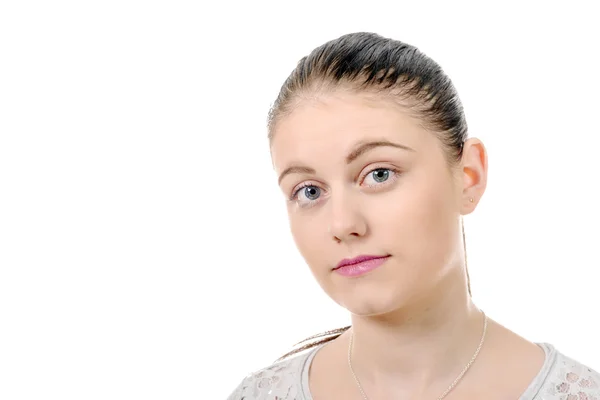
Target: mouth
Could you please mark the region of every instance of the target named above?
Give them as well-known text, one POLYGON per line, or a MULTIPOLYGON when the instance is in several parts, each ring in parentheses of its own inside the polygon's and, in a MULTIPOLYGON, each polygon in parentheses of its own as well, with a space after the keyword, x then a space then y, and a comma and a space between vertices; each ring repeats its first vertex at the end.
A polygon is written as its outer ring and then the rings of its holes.
POLYGON ((391 255, 379 256, 364 255, 366 256, 361 256, 351 259, 343 259, 333 270, 342 275, 352 277, 361 275, 375 269, 384 263, 391 255))
POLYGON ((375 255, 363 255, 350 259, 342 259, 334 269, 335 270, 344 267, 358 264, 372 260, 383 259, 389 257, 390 255, 377 256, 375 255))

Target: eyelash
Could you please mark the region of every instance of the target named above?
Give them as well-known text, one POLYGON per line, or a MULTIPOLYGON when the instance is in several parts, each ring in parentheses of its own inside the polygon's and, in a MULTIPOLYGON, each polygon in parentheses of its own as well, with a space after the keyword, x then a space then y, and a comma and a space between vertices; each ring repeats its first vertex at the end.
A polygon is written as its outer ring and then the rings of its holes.
MULTIPOLYGON (((370 170, 365 174, 361 177, 361 182, 370 174, 376 171, 381 170, 387 170, 393 172, 393 176, 389 180, 384 182, 384 183, 372 185, 367 185, 368 188, 385 186, 394 182, 398 177, 400 173, 399 169, 388 167, 377 167, 370 170)), ((293 192, 289 199, 290 202, 296 201, 300 191, 308 187, 316 187, 318 186, 310 182, 303 182, 300 187, 293 192)))

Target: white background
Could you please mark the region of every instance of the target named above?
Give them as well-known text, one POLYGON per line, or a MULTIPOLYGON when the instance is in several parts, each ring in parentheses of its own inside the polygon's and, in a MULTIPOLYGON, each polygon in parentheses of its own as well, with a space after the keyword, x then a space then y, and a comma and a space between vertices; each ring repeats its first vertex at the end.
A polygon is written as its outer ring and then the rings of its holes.
POLYGON ((306 336, 348 324, 349 316, 320 290, 296 250, 289 233, 283 200, 270 164, 265 124, 269 106, 297 60, 325 41, 353 31, 372 31, 413 44, 442 65, 455 83, 465 107, 471 134, 485 140, 490 160, 488 189, 476 212, 465 219, 474 300, 488 315, 531 340, 548 342, 575 359, 600 370, 598 227, 600 223, 598 184, 599 31, 594 2, 527 3, 393 2, 233 2, 202 5, 196 1, 121 1, 3 1, 0 10, 0 399, 224 399, 247 373, 269 364, 306 336))

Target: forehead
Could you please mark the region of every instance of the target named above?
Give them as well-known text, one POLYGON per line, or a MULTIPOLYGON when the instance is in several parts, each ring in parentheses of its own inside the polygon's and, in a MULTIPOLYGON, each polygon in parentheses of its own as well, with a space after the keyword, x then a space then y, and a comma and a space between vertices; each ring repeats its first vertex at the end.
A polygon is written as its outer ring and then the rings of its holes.
POLYGON ((276 170, 280 170, 291 162, 307 162, 311 160, 323 158, 343 158, 357 143, 373 140, 387 140, 408 146, 418 151, 434 144, 432 135, 421 125, 419 121, 390 100, 377 100, 362 95, 339 93, 303 100, 297 103, 291 113, 283 117, 277 124, 271 145, 273 161, 276 170))

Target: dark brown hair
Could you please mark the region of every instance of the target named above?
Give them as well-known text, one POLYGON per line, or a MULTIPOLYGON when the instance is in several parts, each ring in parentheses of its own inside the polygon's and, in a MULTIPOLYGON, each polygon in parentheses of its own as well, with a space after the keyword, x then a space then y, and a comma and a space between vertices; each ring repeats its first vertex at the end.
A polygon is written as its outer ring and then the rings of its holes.
MULTIPOLYGON (((357 92, 374 94, 394 101, 412 115, 418 117, 423 126, 439 138, 446 152, 448 164, 455 167, 461 159, 464 143, 468 136, 467 125, 462 105, 454 85, 438 64, 415 47, 400 41, 382 37, 373 33, 360 32, 345 35, 319 46, 308 55, 302 58, 281 87, 279 94, 272 106, 268 118, 269 141, 272 140, 277 122, 292 111, 299 102, 340 88, 357 92)), ((315 340, 281 356, 278 361, 297 353, 333 340, 348 330, 351 326, 346 326, 309 337, 293 346, 315 340)), ((467 268, 468 291, 471 295, 469 272, 467 268)), ((465 238, 463 225, 463 244, 465 238)))

